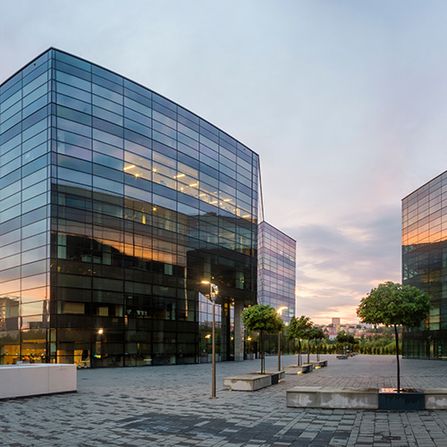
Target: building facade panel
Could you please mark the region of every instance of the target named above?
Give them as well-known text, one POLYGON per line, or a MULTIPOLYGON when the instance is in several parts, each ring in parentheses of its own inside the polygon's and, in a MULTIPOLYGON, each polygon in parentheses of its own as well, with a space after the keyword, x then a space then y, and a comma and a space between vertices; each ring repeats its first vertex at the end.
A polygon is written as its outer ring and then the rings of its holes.
POLYGON ((219 326, 219 354, 222 359, 232 358, 232 307, 256 302, 257 211, 258 155, 236 140, 196 115, 150 90, 107 70, 63 52, 51 49, 2 85, 0 91, 0 123, 2 196, 0 239, 8 256, 4 264, 0 312, 18 312, 19 329, 0 331, 0 346, 3 364, 30 357, 62 362, 74 362, 82 366, 113 366, 196 362, 207 357, 211 306, 206 302, 200 304, 201 280, 212 280, 220 287, 219 326), (32 352, 26 351, 25 330, 40 330, 41 338, 27 333, 37 344, 32 352))
POLYGON ((403 199, 402 204, 402 269, 403 283, 415 286, 426 292, 430 295, 431 303, 430 316, 419 328, 404 331, 403 344, 403 354, 408 357, 447 359, 447 204, 447 171, 432 180, 403 199))
POLYGON ((295 314, 296 263, 296 241, 268 223, 264 221, 259 224, 258 241, 258 301, 262 304, 267 304, 272 306, 277 309, 281 309, 281 316, 287 324, 295 314))

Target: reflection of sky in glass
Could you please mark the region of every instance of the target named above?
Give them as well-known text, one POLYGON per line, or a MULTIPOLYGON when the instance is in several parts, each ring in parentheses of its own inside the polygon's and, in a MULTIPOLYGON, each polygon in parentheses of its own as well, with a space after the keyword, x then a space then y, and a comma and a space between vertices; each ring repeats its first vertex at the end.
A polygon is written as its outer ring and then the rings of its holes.
POLYGON ((259 226, 258 237, 258 303, 272 305, 277 310, 281 309, 281 317, 285 322, 289 322, 291 317, 295 316, 295 289, 296 263, 295 259, 296 255, 296 241, 266 222, 261 222, 259 226))

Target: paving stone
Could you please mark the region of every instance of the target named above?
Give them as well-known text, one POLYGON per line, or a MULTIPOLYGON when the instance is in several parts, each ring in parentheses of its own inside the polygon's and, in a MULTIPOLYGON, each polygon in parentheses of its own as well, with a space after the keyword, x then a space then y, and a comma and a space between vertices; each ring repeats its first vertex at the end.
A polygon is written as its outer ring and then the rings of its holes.
MULTIPOLYGON (((349 387, 370 387, 393 386, 395 382, 395 365, 393 356, 357 356, 341 362, 333 356, 324 356, 329 362, 329 366, 307 375, 287 377, 285 382, 253 393, 232 392, 221 390, 222 377, 257 370, 259 361, 229 362, 218 365, 218 399, 210 400, 210 365, 192 365, 90 370, 81 370, 78 374, 79 393, 10 400, 0 402, 0 445, 6 447, 37 446, 66 446, 92 447, 108 445, 158 447, 371 447, 447 447, 447 412, 437 411, 406 412, 300 409, 293 409, 285 407, 285 390, 298 385, 315 385, 349 387)), ((447 374, 447 362, 414 360, 402 360, 402 386, 426 388, 444 387, 447 374)), ((284 365, 296 363, 296 356, 285 356, 284 365)), ((274 369, 277 358, 267 357, 267 367, 274 369)))

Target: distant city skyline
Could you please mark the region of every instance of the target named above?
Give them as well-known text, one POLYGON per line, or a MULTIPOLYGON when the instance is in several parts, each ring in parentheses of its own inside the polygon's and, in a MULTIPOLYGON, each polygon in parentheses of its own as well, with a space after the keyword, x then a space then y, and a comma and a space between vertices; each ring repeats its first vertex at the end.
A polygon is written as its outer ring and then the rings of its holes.
POLYGON ((445 81, 447 70, 447 31, 445 27, 447 4, 435 1, 358 2, 351 0, 340 2, 313 0, 223 2, 135 1, 130 3, 80 0, 74 5, 57 2, 25 2, 4 1, 0 18, 0 83, 44 49, 54 46, 91 60, 137 81, 174 100, 215 124, 246 144, 260 155, 264 192, 266 220, 297 239, 297 313, 309 315, 314 321, 324 323, 336 316, 347 322, 357 322, 355 310, 361 298, 380 281, 401 281, 401 230, 400 201, 407 194, 447 168, 446 138, 447 92, 445 81))

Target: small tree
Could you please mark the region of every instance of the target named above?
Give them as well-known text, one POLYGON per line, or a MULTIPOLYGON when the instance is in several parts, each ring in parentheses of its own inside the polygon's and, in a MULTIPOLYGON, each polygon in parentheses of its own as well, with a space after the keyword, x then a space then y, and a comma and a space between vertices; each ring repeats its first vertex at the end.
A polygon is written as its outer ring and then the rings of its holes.
POLYGON ((400 393, 400 374, 399 351, 399 341, 398 326, 413 327, 419 326, 424 319, 428 316, 430 305, 430 299, 428 295, 415 287, 391 282, 387 282, 381 284, 362 299, 356 312, 363 322, 374 324, 381 324, 394 327, 397 365, 397 392, 400 393))
POLYGON ((302 364, 301 359, 302 348, 301 341, 303 339, 307 339, 309 335, 309 331, 310 331, 312 327, 312 323, 309 317, 305 316, 300 316, 299 318, 293 317, 290 322, 288 328, 288 339, 294 339, 298 341, 298 354, 297 363, 299 367, 302 364))
POLYGON ((274 308, 268 305, 257 304, 244 309, 242 316, 243 323, 247 330, 252 331, 259 331, 259 348, 261 363, 261 374, 265 373, 265 356, 263 340, 263 332, 271 333, 278 332, 283 328, 283 322, 274 308))
POLYGON ((315 341, 315 349, 316 353, 317 361, 320 361, 319 352, 319 347, 322 340, 326 338, 326 336, 324 332, 321 328, 314 326, 310 329, 309 339, 315 341))
POLYGON ((347 347, 351 347, 352 350, 352 346, 355 342, 354 336, 342 330, 342 331, 338 332, 336 338, 336 342, 342 346, 343 348, 343 353, 345 353, 347 348, 347 347))

